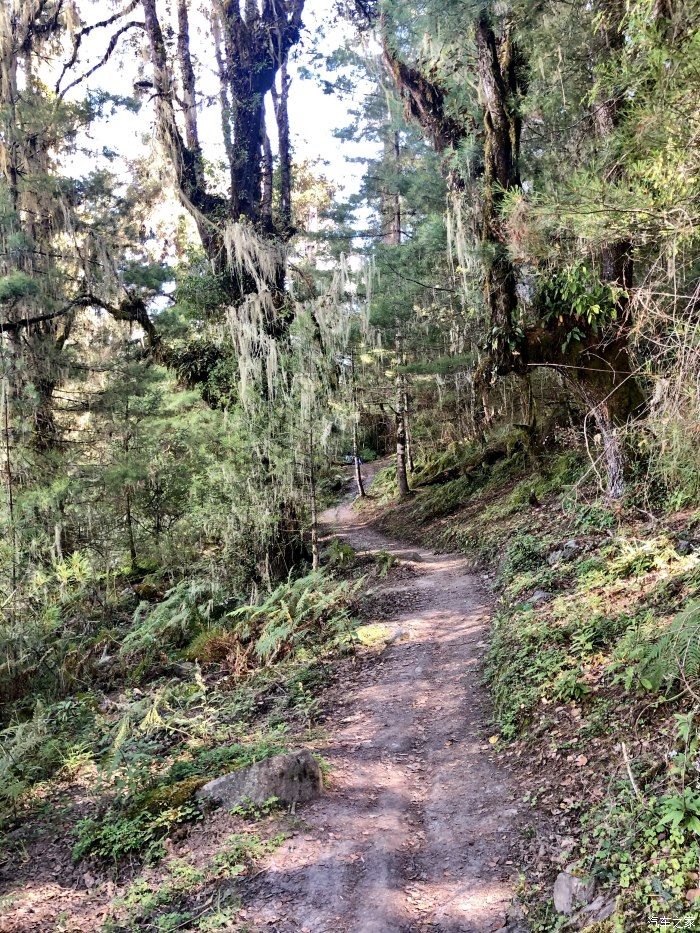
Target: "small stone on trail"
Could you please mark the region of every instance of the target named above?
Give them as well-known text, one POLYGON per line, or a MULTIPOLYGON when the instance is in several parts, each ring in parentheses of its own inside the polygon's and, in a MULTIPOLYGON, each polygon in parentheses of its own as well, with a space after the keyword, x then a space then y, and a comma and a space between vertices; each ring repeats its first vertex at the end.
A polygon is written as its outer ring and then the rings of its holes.
POLYGON ((410 634, 404 630, 398 630, 387 640, 386 645, 389 646, 396 644, 397 642, 401 642, 410 639, 410 634))
POLYGON ((272 757, 211 781, 201 787, 197 793, 198 799, 231 807, 246 803, 261 805, 273 797, 285 804, 294 805, 312 800, 320 796, 322 791, 322 775, 317 762, 308 750, 303 749, 272 757))

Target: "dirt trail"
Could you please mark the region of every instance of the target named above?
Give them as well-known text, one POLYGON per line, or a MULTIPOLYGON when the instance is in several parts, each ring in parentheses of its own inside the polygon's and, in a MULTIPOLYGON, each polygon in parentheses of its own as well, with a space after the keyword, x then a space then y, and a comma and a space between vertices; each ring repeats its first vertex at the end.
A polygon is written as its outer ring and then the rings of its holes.
POLYGON ((479 680, 490 601, 462 558, 402 546, 361 523, 348 501, 323 516, 333 532, 359 551, 387 550, 412 566, 414 572, 404 584, 381 588, 377 597, 389 611, 382 620, 398 635, 376 663, 369 664, 337 689, 338 704, 328 722, 329 740, 319 751, 332 764, 331 784, 325 796, 301 811, 305 829, 291 838, 267 860, 245 913, 254 930, 378 933, 382 931, 486 931, 519 929, 507 916, 516 869, 508 853, 517 850, 517 794, 495 762, 487 737, 488 702, 479 680))

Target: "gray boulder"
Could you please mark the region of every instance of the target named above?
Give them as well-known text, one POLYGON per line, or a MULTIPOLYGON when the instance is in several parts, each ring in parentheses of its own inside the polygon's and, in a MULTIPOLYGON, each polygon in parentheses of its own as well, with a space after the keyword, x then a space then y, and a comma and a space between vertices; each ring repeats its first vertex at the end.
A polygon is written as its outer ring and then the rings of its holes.
POLYGON ((571 915, 576 907, 588 904, 592 901, 595 891, 595 883, 592 879, 580 878, 568 871, 562 871, 556 878, 553 894, 554 905, 557 912, 566 915, 571 915))
POLYGON ((200 802, 231 807, 248 804, 259 806, 273 797, 285 804, 293 806, 315 799, 322 794, 322 774, 317 762, 308 750, 302 749, 286 754, 279 755, 251 765, 208 782, 198 790, 197 795, 200 802))

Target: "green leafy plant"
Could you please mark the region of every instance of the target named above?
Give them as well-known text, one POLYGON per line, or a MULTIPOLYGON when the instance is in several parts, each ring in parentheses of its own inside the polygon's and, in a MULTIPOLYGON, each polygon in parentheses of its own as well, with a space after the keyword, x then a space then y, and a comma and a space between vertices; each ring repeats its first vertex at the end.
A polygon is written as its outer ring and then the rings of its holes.
POLYGON ((569 702, 573 700, 580 700, 590 692, 590 689, 582 678, 580 669, 575 669, 561 672, 557 677, 551 686, 551 694, 552 698, 560 702, 569 702))
POLYGON ((686 830, 700 837, 700 793, 688 786, 680 793, 665 795, 658 800, 657 805, 658 818, 660 826, 667 826, 675 830, 686 830))
POLYGON ((374 556, 379 569, 379 575, 381 579, 385 579, 391 569, 396 563, 398 559, 395 555, 386 550, 381 550, 374 556))
POLYGON ((263 840, 255 833, 237 833, 229 836, 223 845, 221 850, 214 858, 212 865, 214 873, 220 877, 234 877, 246 871, 250 864, 264 855, 274 851, 286 838, 285 834, 279 834, 268 840, 263 840))
POLYGON ((72 853, 75 861, 91 856, 103 861, 117 863, 129 858, 138 861, 156 862, 165 854, 163 842, 174 827, 198 818, 200 812, 196 806, 188 804, 152 813, 146 810, 130 817, 117 810, 109 810, 102 819, 87 818, 78 822, 75 829, 76 841, 72 853))
POLYGON ((351 564, 356 559, 356 551, 348 544, 338 538, 334 538, 328 548, 328 559, 330 564, 336 567, 343 568, 351 564))
POLYGON ((568 324, 569 328, 565 341, 565 350, 570 343, 582 340, 585 336, 582 326, 596 335, 605 326, 616 319, 620 300, 623 290, 618 286, 602 281, 599 275, 586 262, 578 260, 553 273, 544 273, 540 279, 539 295, 543 319, 548 323, 568 324))
POLYGON ((515 574, 538 569, 544 561, 546 546, 539 538, 529 534, 523 534, 516 537, 507 547, 501 576, 505 580, 511 579, 515 574))

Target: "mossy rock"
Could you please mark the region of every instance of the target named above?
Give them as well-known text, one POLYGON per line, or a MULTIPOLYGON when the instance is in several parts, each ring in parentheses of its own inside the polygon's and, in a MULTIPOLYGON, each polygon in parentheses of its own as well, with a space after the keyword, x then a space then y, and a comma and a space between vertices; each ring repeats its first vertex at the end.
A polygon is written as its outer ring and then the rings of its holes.
POLYGON ((359 626, 354 633, 357 639, 366 647, 374 647, 380 644, 385 644, 391 638, 391 630, 384 624, 378 623, 359 626))
POLYGON ((206 783, 207 779, 202 777, 193 777, 171 784, 162 784, 140 795, 131 807, 130 812, 146 811, 155 815, 167 810, 175 809, 183 806, 193 798, 195 793, 202 785, 206 783))

